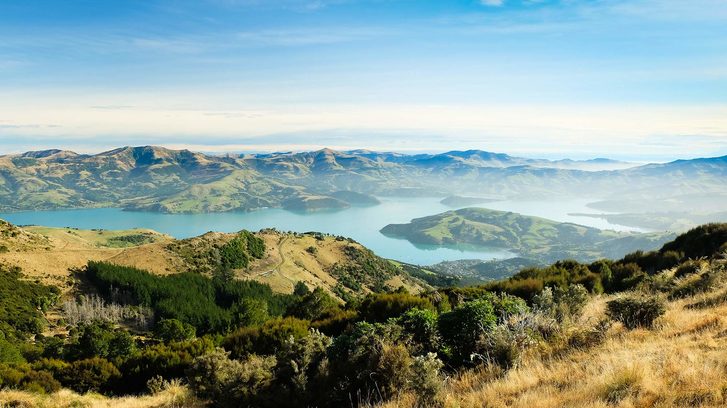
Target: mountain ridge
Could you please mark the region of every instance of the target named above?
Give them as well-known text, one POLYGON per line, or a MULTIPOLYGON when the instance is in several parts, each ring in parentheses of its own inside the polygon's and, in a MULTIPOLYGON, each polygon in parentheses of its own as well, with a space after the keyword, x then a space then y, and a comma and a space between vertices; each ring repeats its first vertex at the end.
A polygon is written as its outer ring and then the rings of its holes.
POLYGON ((406 155, 398 153, 361 150, 341 151, 322 149, 311 152, 227 155, 212 155, 157 146, 126 146, 91 155, 54 149, 0 156, 0 211, 37 210, 118 206, 131 210, 177 213, 248 211, 266 207, 285 207, 286 202, 305 202, 314 197, 321 197, 321 204, 340 208, 352 204, 333 197, 333 192, 346 191, 373 196, 412 194, 435 196, 474 195, 504 199, 519 199, 531 197, 578 197, 586 192, 596 201, 624 195, 644 201, 666 199, 677 195, 727 192, 723 179, 727 174, 727 156, 648 165, 612 170, 585 170, 571 164, 588 162, 567 160, 553 161, 522 158, 479 150, 454 151, 437 154, 406 155))

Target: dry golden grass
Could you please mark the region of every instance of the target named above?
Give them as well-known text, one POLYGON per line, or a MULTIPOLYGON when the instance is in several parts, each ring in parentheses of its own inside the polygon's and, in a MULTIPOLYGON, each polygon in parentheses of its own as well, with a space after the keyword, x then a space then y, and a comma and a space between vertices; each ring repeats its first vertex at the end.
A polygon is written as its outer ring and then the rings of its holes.
MULTIPOLYGON (((66 293, 72 288, 71 270, 83 267, 90 261, 107 261, 122 265, 140 268, 156 274, 171 274, 195 269, 178 253, 168 248, 169 244, 175 241, 171 237, 148 230, 109 231, 105 230, 96 231, 65 228, 33 227, 20 228, 5 224, 5 228, 11 228, 17 233, 13 236, 0 236, 0 243, 11 250, 0 254, 0 263, 21 267, 28 277, 58 286, 66 293), (146 233, 154 239, 152 243, 121 248, 110 247, 110 240, 118 236, 146 233)), ((236 271, 238 278, 253 280, 270 285, 275 292, 292 293, 296 282, 305 282, 310 288, 322 287, 334 296, 332 289, 337 285, 337 279, 328 272, 335 263, 348 261, 344 251, 347 245, 360 246, 360 245, 328 236, 318 239, 309 235, 297 235, 268 230, 257 234, 265 241, 267 250, 264 259, 253 261, 247 270, 236 271), (307 251, 308 247, 317 248, 313 254, 307 251)), ((233 238, 236 234, 209 233, 188 241, 190 246, 202 248, 213 243, 223 243, 233 238)), ((396 276, 387 283, 393 287, 405 286, 410 292, 420 292, 423 288, 413 281, 396 276)))
POLYGON ((111 398, 92 393, 81 395, 65 389, 49 395, 43 395, 21 391, 7 390, 0 391, 0 408, 9 407, 66 408, 182 408, 199 408, 207 406, 196 399, 186 387, 179 385, 172 385, 157 394, 147 396, 111 398))
MULTIPOLYGON (((447 381, 444 397, 444 407, 615 407, 727 407, 727 301, 709 308, 684 308, 696 299, 691 298, 669 303, 668 310, 653 330, 640 329, 629 331, 618 325, 611 327, 603 343, 588 349, 573 349, 555 355, 547 352, 531 353, 518 368, 499 376, 496 371, 469 371, 447 381)), ((601 317, 608 297, 596 297, 588 307, 583 318, 593 320, 601 317)), ((412 395, 403 395, 394 401, 383 405, 388 408, 417 406, 412 395)), ((720 293, 725 289, 718 289, 712 293, 720 293)), ((704 298, 714 295, 705 293, 704 298)))

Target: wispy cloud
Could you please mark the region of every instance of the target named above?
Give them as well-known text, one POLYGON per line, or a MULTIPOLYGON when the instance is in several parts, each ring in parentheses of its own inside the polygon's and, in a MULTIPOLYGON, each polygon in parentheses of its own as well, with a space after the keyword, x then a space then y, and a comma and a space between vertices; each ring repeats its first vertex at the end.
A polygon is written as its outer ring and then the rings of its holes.
POLYGON ((504 5, 504 0, 480 0, 480 4, 491 7, 500 7, 504 5))

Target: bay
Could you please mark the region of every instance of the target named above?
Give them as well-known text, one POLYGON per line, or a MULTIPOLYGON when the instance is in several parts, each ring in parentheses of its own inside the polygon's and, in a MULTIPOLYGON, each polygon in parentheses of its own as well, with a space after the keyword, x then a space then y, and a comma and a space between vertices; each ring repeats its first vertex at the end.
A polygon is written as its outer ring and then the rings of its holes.
MULTIPOLYGON (((382 204, 369 207, 352 207, 344 210, 301 213, 277 209, 264 209, 252 212, 209 213, 199 214, 165 214, 145 212, 134 212, 113 208, 18 212, 0 214, 1 218, 18 225, 41 225, 53 227, 70 227, 84 229, 120 229, 143 228, 152 229, 181 239, 203 234, 209 231, 233 232, 243 229, 255 231, 265 228, 299 232, 318 231, 352 238, 371 249, 380 256, 420 265, 429 265, 446 260, 473 259, 491 260, 511 258, 517 255, 505 249, 467 245, 450 246, 416 245, 404 240, 384 236, 378 231, 389 223, 405 223, 414 218, 432 215, 453 209, 440 203, 440 198, 387 198, 380 198, 382 204)), ((565 201, 502 201, 477 205, 486 208, 518 212, 527 215, 539 216, 562 222, 572 222, 604 229, 627 230, 633 229, 609 223, 601 219, 570 216, 576 212, 588 212, 586 205, 590 200, 569 200, 565 201)))

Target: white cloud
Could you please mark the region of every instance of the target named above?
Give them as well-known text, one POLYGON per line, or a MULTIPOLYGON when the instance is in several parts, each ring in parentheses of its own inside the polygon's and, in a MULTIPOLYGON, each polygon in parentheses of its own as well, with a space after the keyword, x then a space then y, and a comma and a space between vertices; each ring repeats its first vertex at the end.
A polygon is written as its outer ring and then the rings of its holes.
POLYGON ((504 5, 504 0, 480 0, 480 3, 485 6, 495 7, 499 7, 504 5))

